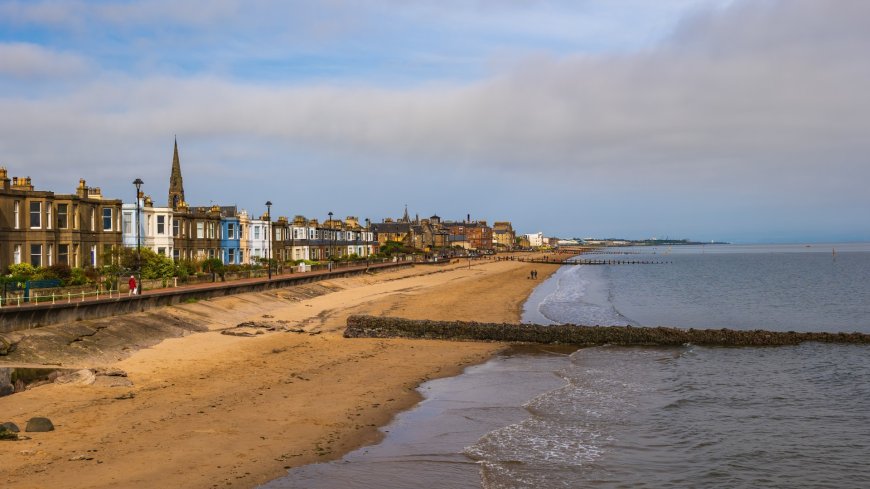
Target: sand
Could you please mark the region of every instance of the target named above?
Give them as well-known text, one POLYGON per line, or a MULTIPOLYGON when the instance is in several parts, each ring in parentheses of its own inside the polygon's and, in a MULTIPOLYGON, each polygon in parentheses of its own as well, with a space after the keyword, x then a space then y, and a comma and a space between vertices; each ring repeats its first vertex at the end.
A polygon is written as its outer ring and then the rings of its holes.
POLYGON ((341 336, 347 315, 359 313, 402 317, 488 321, 519 321, 522 304, 534 286, 557 269, 555 265, 483 260, 438 266, 422 265, 399 271, 328 281, 331 293, 302 300, 284 297, 281 291, 237 296, 166 308, 173 317, 196 316, 209 318, 209 331, 166 340, 110 362, 105 354, 77 362, 81 366, 103 366, 124 370, 128 378, 102 377, 91 385, 46 385, 0 399, 0 421, 14 421, 22 427, 31 416, 49 416, 57 430, 46 433, 22 433, 31 439, 0 443, 0 485, 7 488, 116 487, 252 487, 285 475, 287 468, 334 459, 360 446, 376 442, 381 435, 377 428, 388 423, 396 413, 412 406, 421 399, 415 387, 428 379, 459 374, 465 366, 484 361, 503 348, 504 344, 402 340, 346 339, 341 336), (274 331, 252 337, 228 336, 219 332, 249 319, 264 322, 285 320, 305 333, 274 331), (539 271, 538 281, 527 279, 531 268, 539 271), (128 381, 133 385, 107 386, 128 381))

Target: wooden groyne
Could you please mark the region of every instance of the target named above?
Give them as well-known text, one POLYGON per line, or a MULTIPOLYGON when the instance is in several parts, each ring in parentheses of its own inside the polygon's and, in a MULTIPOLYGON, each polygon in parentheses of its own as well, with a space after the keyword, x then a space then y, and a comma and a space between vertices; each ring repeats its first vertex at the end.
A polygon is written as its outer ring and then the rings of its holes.
POLYGON ((549 326, 526 324, 488 323, 453 321, 410 320, 400 318, 353 315, 348 318, 344 336, 348 338, 404 338, 481 341, 517 342, 551 344, 568 344, 580 346, 617 345, 624 346, 678 346, 686 344, 735 347, 748 346, 782 346, 810 342, 857 344, 870 344, 870 335, 861 333, 779 332, 759 330, 703 329, 686 329, 657 327, 557 325, 549 326))
POLYGON ((642 265, 659 264, 669 264, 673 262, 667 261, 645 260, 639 260, 601 259, 578 259, 569 261, 561 263, 564 265, 637 265, 644 264, 642 265))
POLYGON ((569 257, 554 257, 552 258, 547 257, 543 258, 497 258, 497 260, 520 261, 520 262, 542 264, 573 265, 638 265, 642 264, 646 265, 655 264, 668 264, 672 263, 671 261, 651 260, 608 259, 584 259, 569 257))

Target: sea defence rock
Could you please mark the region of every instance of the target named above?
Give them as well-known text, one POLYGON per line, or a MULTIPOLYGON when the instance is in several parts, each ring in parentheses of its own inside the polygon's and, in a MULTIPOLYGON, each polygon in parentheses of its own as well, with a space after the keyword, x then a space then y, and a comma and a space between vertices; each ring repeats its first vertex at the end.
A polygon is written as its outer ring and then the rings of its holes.
POLYGON ((27 423, 25 430, 27 432, 47 432, 55 430, 53 423, 47 418, 43 417, 32 417, 27 423))
POLYGON ((843 333, 779 332, 760 330, 702 329, 686 329, 657 327, 558 325, 548 326, 527 324, 487 323, 455 321, 436 321, 354 315, 347 318, 346 338, 389 338, 393 337, 452 340, 515 342, 552 344, 568 344, 582 346, 612 345, 633 346, 676 346, 690 344, 709 346, 775 346, 794 345, 804 342, 814 342, 860 344, 870 344, 870 335, 861 333, 843 333))
POLYGON ((7 428, 4 422, 4 425, 0 425, 0 441, 16 441, 19 439, 18 432, 7 428))

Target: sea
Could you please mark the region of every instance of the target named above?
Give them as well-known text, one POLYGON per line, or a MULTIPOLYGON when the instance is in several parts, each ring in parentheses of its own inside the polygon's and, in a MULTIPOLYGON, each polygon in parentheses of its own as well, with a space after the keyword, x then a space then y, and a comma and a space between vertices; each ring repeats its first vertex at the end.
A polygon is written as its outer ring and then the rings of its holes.
MULTIPOLYGON (((607 346, 579 349, 548 346, 518 346, 455 377, 430 381, 419 387, 425 400, 384 427, 384 441, 355 451, 334 462, 303 466, 263 488, 698 488, 870 488, 870 346, 808 343, 789 347, 721 348, 695 346, 630 348, 607 346)), ((625 325, 870 333, 870 244, 840 244, 796 245, 699 245, 610 248, 579 258, 645 264, 566 265, 537 287, 524 306, 523 322, 545 324, 625 325)))

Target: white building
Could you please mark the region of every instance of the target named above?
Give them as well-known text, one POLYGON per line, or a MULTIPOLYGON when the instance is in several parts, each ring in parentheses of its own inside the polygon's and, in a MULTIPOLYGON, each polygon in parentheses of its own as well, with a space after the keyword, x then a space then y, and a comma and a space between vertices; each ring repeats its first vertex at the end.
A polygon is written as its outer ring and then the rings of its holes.
POLYGON ((248 264, 259 264, 261 259, 267 257, 267 251, 272 252, 267 246, 268 242, 269 222, 261 217, 258 219, 247 219, 247 248, 248 252, 246 258, 248 264))
POLYGON ((136 203, 123 203, 122 208, 122 234, 124 246, 135 248, 137 239, 136 228, 140 225, 140 244, 142 248, 148 248, 158 254, 171 258, 173 257, 173 210, 168 207, 154 207, 150 197, 140 197, 139 208, 139 215, 136 214, 136 203))
POLYGON ((531 247, 539 247, 544 246, 544 236, 542 232, 536 232, 538 233, 526 234, 525 235, 529 242, 531 247))
POLYGON ((290 255, 290 259, 295 260, 311 260, 309 239, 313 239, 315 232, 315 227, 310 225, 306 219, 297 216, 290 226, 291 248, 290 255))

